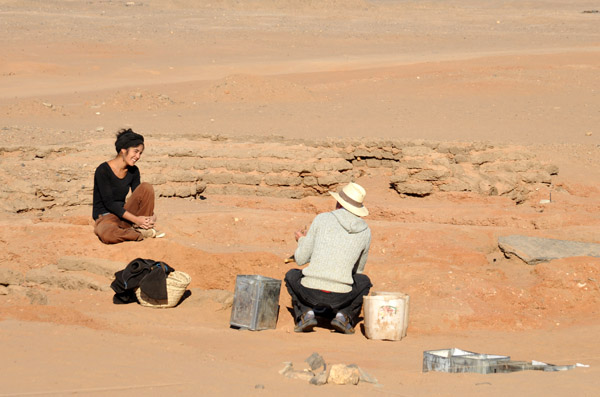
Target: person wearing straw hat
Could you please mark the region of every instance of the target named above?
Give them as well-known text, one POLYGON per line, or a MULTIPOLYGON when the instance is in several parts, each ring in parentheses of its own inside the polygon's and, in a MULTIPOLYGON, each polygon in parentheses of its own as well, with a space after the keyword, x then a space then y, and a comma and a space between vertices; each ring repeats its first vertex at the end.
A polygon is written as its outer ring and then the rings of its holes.
POLYGON ((335 210, 317 215, 308 230, 297 231, 295 235, 298 245, 294 255, 295 262, 300 266, 310 263, 305 269, 292 269, 287 272, 285 278, 286 286, 291 297, 295 318, 295 332, 309 332, 318 324, 316 316, 331 319, 330 324, 333 329, 345 334, 352 334, 362 308, 363 296, 367 295, 372 285, 368 276, 362 274, 366 263, 371 240, 371 231, 363 218, 369 213, 363 202, 366 195, 364 188, 355 183, 348 183, 339 193, 330 192, 337 202, 335 210))

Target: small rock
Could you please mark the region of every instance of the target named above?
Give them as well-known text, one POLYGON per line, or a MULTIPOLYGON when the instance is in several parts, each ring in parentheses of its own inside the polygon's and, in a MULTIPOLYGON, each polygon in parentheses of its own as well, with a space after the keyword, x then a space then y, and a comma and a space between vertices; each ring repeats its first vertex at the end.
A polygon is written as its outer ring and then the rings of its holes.
POLYGON ((260 384, 256 384, 255 387, 255 389, 264 389, 265 387, 264 385, 260 384))
POLYGON ((9 290, 8 287, 4 286, 5 285, 0 285, 0 295, 7 295, 9 294, 9 290))
POLYGON ((328 379, 329 375, 328 371, 323 371, 318 374, 317 374, 310 379, 309 383, 318 386, 326 384, 328 379))
POLYGON ((365 382, 369 383, 376 384, 378 383, 377 379, 372 376, 364 370, 358 366, 354 364, 352 364, 347 367, 355 367, 358 369, 359 373, 359 381, 361 382, 365 382))
POLYGON ((313 379, 315 375, 311 371, 305 370, 306 371, 301 371, 293 370, 295 371, 290 371, 284 375, 286 376, 286 377, 294 379, 298 379, 303 380, 309 382, 313 379))
POLYGON ((360 374, 358 368, 348 366, 344 364, 335 364, 331 366, 327 383, 330 383, 342 385, 349 384, 354 385, 358 384, 360 378, 360 374))
POLYGON ((590 131, 589 131, 584 134, 587 136, 592 136, 592 132, 590 131))
POLYGON ((312 372, 307 370, 303 371, 294 370, 292 362, 285 362, 285 367, 278 372, 288 378, 295 379, 299 379, 309 381, 315 376, 312 372))
POLYGON ((293 370, 293 366, 292 362, 284 362, 285 365, 284 368, 279 371, 279 374, 285 375, 288 372, 292 370, 293 370))
POLYGON ((321 367, 325 367, 325 362, 322 356, 315 352, 305 360, 309 365, 310 369, 314 371, 321 367))
POLYGON ((96 128, 96 132, 102 132, 104 131, 104 127, 100 126, 96 128))

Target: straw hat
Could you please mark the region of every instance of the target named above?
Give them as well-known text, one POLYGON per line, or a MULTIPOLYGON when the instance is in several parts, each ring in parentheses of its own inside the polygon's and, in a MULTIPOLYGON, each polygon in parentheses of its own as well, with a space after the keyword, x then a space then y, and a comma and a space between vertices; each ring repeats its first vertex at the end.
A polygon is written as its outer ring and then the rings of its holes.
POLYGON ((363 204, 364 199, 366 195, 366 192, 364 188, 356 183, 350 182, 338 193, 334 192, 329 192, 337 201, 343 207, 350 212, 360 217, 367 216, 369 213, 367 209, 363 204))

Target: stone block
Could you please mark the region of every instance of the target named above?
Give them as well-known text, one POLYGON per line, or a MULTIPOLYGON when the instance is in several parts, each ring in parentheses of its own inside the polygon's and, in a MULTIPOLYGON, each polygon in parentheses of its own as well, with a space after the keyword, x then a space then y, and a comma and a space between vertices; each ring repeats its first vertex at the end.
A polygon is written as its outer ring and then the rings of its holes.
POLYGON ((395 170, 394 174, 391 176, 390 181, 392 183, 398 183, 405 182, 408 180, 409 176, 408 172, 404 169, 397 169, 399 170, 395 170))
POLYGON ((494 149, 495 147, 492 143, 488 142, 476 141, 478 142, 473 142, 471 145, 471 150, 476 151, 484 151, 494 149))
POLYGON ((532 184, 536 183, 540 183, 551 184, 551 175, 544 171, 532 171, 530 172, 526 172, 522 173, 521 178, 523 182, 532 184))
POLYGON ((321 186, 326 186, 326 187, 334 185, 341 183, 342 179, 341 174, 329 174, 317 177, 318 184, 321 186))
POLYGON ((193 162, 193 168, 197 170, 203 170, 207 168, 210 168, 210 161, 209 159, 201 158, 195 158, 193 162))
POLYGON ((509 161, 507 162, 501 161, 493 163, 488 163, 481 165, 480 170, 487 173, 500 172, 514 173, 515 172, 526 172, 538 168, 534 162, 530 161, 509 161))
POLYGON ((238 167, 239 171, 246 173, 252 172, 257 170, 258 166, 258 162, 255 160, 244 160, 240 162, 239 161, 238 167))
POLYGON ((470 162, 474 164, 479 165, 486 163, 492 163, 502 158, 503 153, 495 151, 488 151, 484 152, 480 152, 472 153, 470 157, 470 162))
POLYGON ((315 171, 319 172, 324 171, 332 171, 334 168, 333 163, 327 160, 321 160, 319 161, 314 164, 315 171))
POLYGON ((417 172, 411 175, 411 179, 422 181, 435 181, 442 180, 450 176, 450 170, 441 168, 439 169, 424 169, 417 172))
POLYGON ((302 178, 298 176, 293 175, 279 174, 267 174, 264 178, 265 183, 270 186, 299 186, 302 182, 302 178))
POLYGON ((402 166, 408 169, 425 169, 430 168, 430 164, 428 160, 415 158, 409 159, 405 158, 401 163, 402 166))
POLYGON ((207 159, 206 160, 206 167, 204 168, 225 168, 227 163, 230 160, 226 158, 209 158, 207 159))
POLYGON ((472 189, 470 184, 464 181, 457 179, 453 178, 446 181, 438 186, 439 190, 445 192, 452 192, 471 191, 472 189))
POLYGON ((384 158, 388 158, 392 157, 390 153, 386 153, 386 152, 379 148, 375 149, 371 149, 369 157, 380 160, 384 158))
POLYGON ((196 184, 181 184, 183 185, 178 185, 174 186, 175 192, 174 191, 174 196, 182 198, 184 198, 197 195, 196 194, 196 184))
POLYGON ((302 184, 306 186, 312 187, 313 186, 317 186, 318 184, 317 178, 314 176, 309 175, 307 176, 302 177, 302 184))
MULTIPOLYGON (((194 168, 195 163, 196 159, 195 157, 183 157, 185 158, 181 158, 177 161, 175 166, 185 170, 189 170, 194 168)), ((173 167, 170 168, 173 169, 173 167)))
POLYGON ((352 173, 348 172, 343 172, 345 173, 341 173, 339 177, 339 183, 347 183, 351 182, 354 178, 353 179, 352 173))
POLYGON ((519 161, 509 162, 510 166, 509 170, 512 172, 525 172, 530 171, 530 170, 539 168, 539 164, 535 162, 527 160, 522 160, 524 161, 519 161))
MULTIPOLYGON (((347 171, 353 169, 353 168, 352 164, 344 159, 340 158, 336 158, 331 160, 333 170, 336 170, 340 172, 347 171)), ((311 173, 312 169, 308 171, 311 173)))
POLYGON ((185 170, 171 170, 168 174, 169 180, 173 182, 194 182, 199 179, 199 175, 197 172, 185 170))
POLYGON ((231 183, 233 179, 232 174, 228 173, 227 173, 210 172, 203 175, 203 181, 207 183, 208 184, 226 184, 231 183))
POLYGON ((11 269, 7 268, 0 268, 0 284, 5 286, 10 285, 20 285, 24 282, 24 277, 21 273, 11 269))
POLYGON ((173 186, 169 185, 161 185, 156 187, 155 188, 155 193, 160 197, 171 197, 175 196, 175 189, 173 186))
POLYGON ((401 194, 404 194, 418 196, 427 196, 433 192, 433 184, 426 182, 403 182, 401 183, 394 183, 393 186, 396 191, 401 194))
POLYGON ((459 163, 470 163, 471 161, 471 159, 469 155, 467 154, 456 154, 458 155, 454 155, 454 162, 459 163))
POLYGON ((264 196, 286 198, 300 199, 306 195, 302 189, 282 187, 258 186, 256 190, 256 196, 264 196))
POLYGON ((271 172, 274 173, 281 173, 289 170, 290 164, 285 162, 279 161, 276 162, 272 162, 271 165, 271 172))
POLYGON ((455 156, 460 155, 468 155, 472 148, 467 144, 446 143, 442 142, 437 146, 437 151, 441 153, 447 153, 451 154, 455 156))
POLYGON ((258 174, 251 174, 243 173, 241 174, 233 174, 232 177, 232 182, 236 184, 251 185, 258 185, 262 182, 263 176, 258 174))
POLYGON ((582 257, 586 256, 593 257, 600 257, 600 244, 534 237, 518 235, 510 235, 497 238, 499 247, 506 256, 515 256, 521 259, 528 264, 533 265, 543 262, 547 262, 556 259, 571 257, 582 257))
POLYGON ((169 148, 168 153, 169 157, 194 157, 195 155, 194 151, 192 149, 185 147, 177 147, 175 148, 169 148))
POLYGON ((309 173, 314 171, 315 169, 315 164, 314 162, 303 160, 305 161, 292 162, 288 164, 286 164, 286 169, 287 171, 300 174, 301 173, 309 173))
POLYGON ((443 156, 444 157, 437 157, 432 159, 431 162, 434 165, 439 166, 445 168, 450 168, 451 164, 450 160, 447 157, 443 156))
POLYGON ((163 184, 167 182, 167 178, 165 175, 159 174, 144 174, 143 177, 143 181, 147 182, 153 185, 154 186, 163 184))
POLYGON ((380 168, 382 164, 380 159, 369 158, 367 160, 366 158, 366 163, 367 167, 372 168, 380 168))
POLYGON ((315 153, 309 154, 309 156, 306 156, 300 155, 293 159, 296 161, 298 161, 304 158, 315 158, 318 160, 322 159, 326 159, 337 158, 338 156, 337 152, 335 150, 331 149, 326 149, 318 151, 315 155, 315 153))
POLYGON ((195 184, 196 191, 196 195, 200 194, 204 192, 207 186, 206 182, 200 181, 195 184))
POLYGON ((273 172, 273 165, 271 162, 267 161, 259 161, 257 166, 257 170, 262 173, 268 173, 273 172))
POLYGON ((411 157, 418 157, 427 156, 431 154, 433 152, 431 148, 424 146, 408 146, 401 149, 404 156, 411 157))
POLYGON ((505 161, 512 161, 529 160, 534 158, 535 157, 533 153, 520 151, 516 150, 506 150, 501 153, 501 158, 505 161))
POLYGON ((356 147, 352 153, 355 158, 366 158, 371 157, 371 152, 367 149, 363 147, 356 147))

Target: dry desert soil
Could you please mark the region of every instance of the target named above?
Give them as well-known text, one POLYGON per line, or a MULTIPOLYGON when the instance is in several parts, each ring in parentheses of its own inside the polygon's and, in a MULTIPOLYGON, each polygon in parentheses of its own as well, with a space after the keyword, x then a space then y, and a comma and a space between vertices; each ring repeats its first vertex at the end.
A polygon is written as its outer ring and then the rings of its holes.
POLYGON ((369 0, 213 0, 88 0, 0 1, 0 396, 62 395, 344 395, 349 396, 564 395, 593 396, 600 387, 600 258, 571 257, 530 265, 500 252, 497 238, 515 234, 595 243, 600 241, 600 167, 600 3, 589 0, 369 0), (290 265, 283 262, 295 250, 294 231, 308 225, 317 213, 330 210, 335 202, 326 192, 351 179, 366 187, 373 240, 366 269, 376 290, 402 292, 411 296, 409 332, 401 341, 367 340, 360 325, 350 337, 321 327, 308 334, 294 334, 288 293, 282 288, 277 329, 253 332, 234 330, 228 324, 236 274, 256 274, 281 279, 290 265), (138 167, 160 187, 156 210, 165 238, 106 246, 94 236, 90 202, 94 167, 111 157, 115 131, 126 126, 146 136, 146 149, 138 167), (123 265, 138 257, 160 260, 191 275, 190 295, 174 309, 112 304, 111 275, 91 265, 123 265), (528 371, 500 374, 422 372, 423 351, 453 347, 481 353, 508 355, 515 360, 590 365, 560 372, 528 371), (374 384, 316 386, 278 374, 287 361, 298 367, 315 351, 329 363, 357 364, 379 380, 374 384), (470 169, 447 184, 441 179, 468 162, 470 169), (292 173, 298 164, 330 174, 292 173), (251 157, 255 168, 236 162, 242 152, 251 157), (503 170, 491 183, 482 173, 503 170), (64 264, 79 262, 84 267, 66 270, 64 264), (405 182, 422 175, 422 183, 405 182), (270 177, 258 172, 268 166, 270 177))

